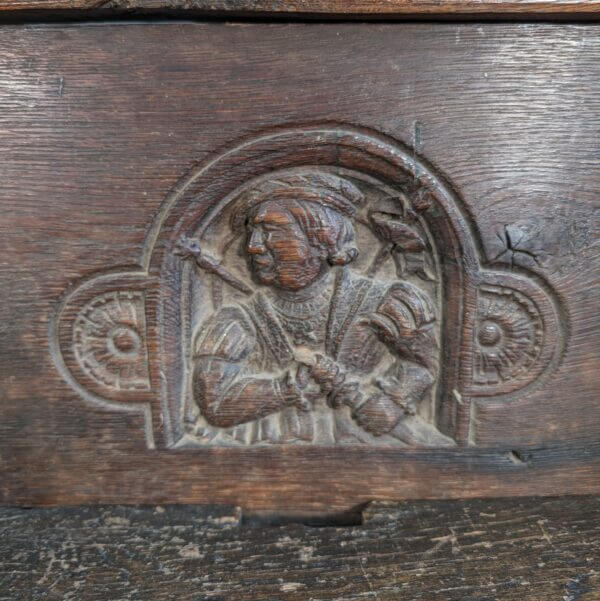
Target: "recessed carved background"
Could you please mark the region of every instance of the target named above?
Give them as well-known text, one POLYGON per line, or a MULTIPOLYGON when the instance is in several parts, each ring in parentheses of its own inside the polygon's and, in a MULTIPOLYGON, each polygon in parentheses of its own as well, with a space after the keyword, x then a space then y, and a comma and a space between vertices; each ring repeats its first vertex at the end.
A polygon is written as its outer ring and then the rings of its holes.
POLYGON ((439 367, 441 308, 440 268, 435 240, 421 214, 430 208, 430 201, 422 196, 383 185, 372 178, 342 169, 309 167, 275 172, 248 183, 194 232, 194 240, 182 239, 174 251, 189 262, 182 274, 188 285, 181 301, 186 322, 183 345, 190 350, 186 366, 185 430, 188 436, 199 444, 259 444, 282 443, 325 444, 454 444, 433 426, 439 367))

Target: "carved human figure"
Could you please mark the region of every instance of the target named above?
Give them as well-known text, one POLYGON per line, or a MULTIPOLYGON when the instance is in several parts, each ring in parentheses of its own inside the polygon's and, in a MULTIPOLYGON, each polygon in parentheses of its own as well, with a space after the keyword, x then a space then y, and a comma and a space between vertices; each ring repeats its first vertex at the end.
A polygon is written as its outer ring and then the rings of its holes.
POLYGON ((237 205, 231 228, 244 235, 244 252, 256 287, 246 300, 226 303, 199 326, 193 340, 192 365, 192 394, 199 414, 209 424, 222 430, 232 440, 247 443, 395 443, 444 445, 453 443, 419 415, 419 404, 428 396, 438 374, 438 346, 435 334, 436 309, 432 299, 421 288, 406 281, 386 281, 365 277, 349 268, 358 255, 353 219, 364 198, 361 192, 350 180, 328 173, 316 172, 275 177, 258 185, 237 205))

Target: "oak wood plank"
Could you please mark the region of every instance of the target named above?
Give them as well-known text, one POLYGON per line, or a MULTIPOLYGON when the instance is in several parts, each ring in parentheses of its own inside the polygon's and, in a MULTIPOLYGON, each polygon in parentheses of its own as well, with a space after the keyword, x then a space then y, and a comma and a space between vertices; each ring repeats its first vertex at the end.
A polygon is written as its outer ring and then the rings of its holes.
MULTIPOLYGON (((237 508, 190 506, 0 509, 0 530, 3 542, 0 552, 0 599, 8 601, 39 599, 74 599, 92 601, 117 598, 129 601, 221 599, 251 601, 259 598, 290 601, 312 599, 348 601, 360 598, 395 601, 421 599, 440 601, 490 600, 499 601, 536 601, 551 599, 590 601, 600 600, 600 500, 596 497, 422 502, 374 504, 364 509, 362 523, 314 527, 289 522, 291 516, 245 516, 237 508)), ((310 516, 295 516, 295 520, 311 522, 310 516)))
POLYGON ((599 294, 600 28, 590 25, 506 24, 310 24, 130 23, 126 24, 5 26, 0 31, 0 324, 0 501, 4 504, 148 503, 179 502, 230 503, 255 509, 342 510, 373 499, 430 498, 600 493, 599 294), (524 396, 477 404, 471 446, 447 449, 406 449, 305 447, 169 450, 157 434, 158 451, 147 448, 142 414, 112 412, 83 398, 62 378, 50 347, 50 324, 63 295, 83 280, 112 269, 138 266, 151 221, 181 177, 231 146, 287 127, 316 123, 374 131, 418 151, 453 184, 479 237, 483 261, 507 271, 525 269, 554 289, 565 320, 568 339, 560 365, 524 396), (523 220, 537 232, 528 246, 507 247, 506 228, 523 220))

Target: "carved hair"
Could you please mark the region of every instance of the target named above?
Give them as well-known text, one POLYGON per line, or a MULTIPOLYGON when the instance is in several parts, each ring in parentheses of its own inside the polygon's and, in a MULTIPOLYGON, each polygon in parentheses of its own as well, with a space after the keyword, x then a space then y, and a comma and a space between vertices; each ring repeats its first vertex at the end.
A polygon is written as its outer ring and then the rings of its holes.
POLYGON ((245 195, 232 218, 232 230, 239 231, 247 222, 248 216, 254 213, 260 204, 267 201, 280 201, 285 204, 297 222, 312 247, 323 250, 329 263, 333 265, 346 265, 359 255, 355 243, 353 219, 358 207, 365 201, 361 191, 349 180, 327 172, 311 171, 303 173, 295 173, 267 180, 258 185, 245 195))
POLYGON ((296 220, 311 246, 318 249, 325 251, 328 262, 333 265, 346 265, 355 259, 358 255, 358 250, 355 245, 355 235, 353 223, 349 217, 320 204, 313 202, 303 202, 301 198, 293 201, 287 201, 290 212, 296 220))

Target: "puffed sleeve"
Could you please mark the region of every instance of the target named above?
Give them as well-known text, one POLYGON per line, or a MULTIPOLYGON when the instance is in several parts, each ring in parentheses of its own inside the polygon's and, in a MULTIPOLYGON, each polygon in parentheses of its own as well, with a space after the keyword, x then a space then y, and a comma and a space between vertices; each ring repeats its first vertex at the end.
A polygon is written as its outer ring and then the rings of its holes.
POLYGON ((232 362, 238 362, 246 359, 256 343, 256 334, 254 328, 240 307, 225 307, 207 320, 198 332, 194 342, 194 358, 207 357, 215 357, 232 362))
POLYGON ((435 307, 428 294, 418 287, 408 282, 398 282, 387 290, 376 310, 369 318, 370 325, 374 328, 378 336, 390 350, 396 360, 383 375, 375 380, 377 391, 364 396, 362 404, 355 410, 355 418, 362 427, 376 435, 381 435, 391 431, 404 417, 416 414, 418 405, 431 388, 435 380, 438 362, 438 345, 435 332, 435 307))
POLYGON ((194 343, 193 363, 194 367, 192 384, 194 398, 202 414, 209 423, 215 426, 226 428, 257 419, 279 410, 286 401, 286 397, 279 379, 263 374, 256 378, 248 369, 248 360, 257 343, 255 329, 240 307, 227 307, 222 309, 203 324, 196 336, 194 343))
POLYGON ((436 318, 435 306, 428 294, 420 288, 408 282, 398 282, 389 288, 371 319, 371 324, 375 329, 382 341, 400 358, 433 369, 437 363, 438 348, 434 326, 436 318))

